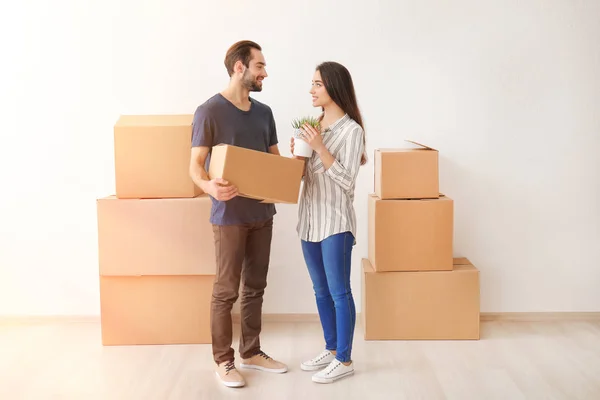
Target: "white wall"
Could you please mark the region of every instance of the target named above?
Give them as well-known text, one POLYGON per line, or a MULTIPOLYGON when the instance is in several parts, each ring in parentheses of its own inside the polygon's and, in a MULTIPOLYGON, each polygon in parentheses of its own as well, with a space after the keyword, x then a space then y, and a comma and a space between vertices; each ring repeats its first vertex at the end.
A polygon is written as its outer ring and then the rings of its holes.
MULTIPOLYGON (((193 112, 195 107, 227 84, 223 60, 227 46, 240 39, 253 39, 263 45, 270 75, 257 98, 273 106, 283 152, 288 154, 289 120, 312 111, 308 92, 314 65, 326 59, 341 61, 352 71, 366 124, 370 154, 375 147, 397 146, 404 137, 423 142, 440 149, 441 190, 455 199, 455 253, 469 257, 482 271, 482 311, 600 311, 600 107, 600 3, 594 0, 529 2, 427 1, 308 1, 303 5, 277 1, 108 1, 89 4, 76 0, 49 3, 40 1, 14 2, 0 13, 1 62, 0 231, 0 314, 99 314, 95 198, 114 192, 112 125, 119 113, 162 113, 193 112)), ((274 313, 316 313, 311 287, 295 233, 296 206, 279 206, 271 272, 263 311, 274 313)), ((366 198, 373 185, 373 163, 361 171, 357 189, 359 233, 354 255, 353 287, 360 310, 360 258, 366 255, 366 198)))

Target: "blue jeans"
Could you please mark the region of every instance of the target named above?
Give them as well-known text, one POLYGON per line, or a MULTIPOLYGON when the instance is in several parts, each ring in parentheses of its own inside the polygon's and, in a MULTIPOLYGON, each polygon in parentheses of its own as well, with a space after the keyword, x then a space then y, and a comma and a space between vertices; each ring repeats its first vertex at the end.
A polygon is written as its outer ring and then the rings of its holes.
POLYGON ((356 317, 355 305, 350 286, 351 254, 354 241, 354 237, 349 231, 331 236, 320 242, 310 242, 302 241, 302 248, 304 256, 313 285, 320 319, 324 334, 326 349, 336 351, 336 358, 341 362, 350 362, 356 317))

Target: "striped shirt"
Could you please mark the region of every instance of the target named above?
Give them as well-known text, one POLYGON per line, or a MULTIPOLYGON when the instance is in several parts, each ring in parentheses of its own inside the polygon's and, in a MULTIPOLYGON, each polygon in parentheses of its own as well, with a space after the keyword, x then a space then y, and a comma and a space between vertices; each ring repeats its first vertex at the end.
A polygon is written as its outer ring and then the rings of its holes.
POLYGON ((303 189, 299 202, 299 219, 297 227, 297 232, 302 240, 312 242, 320 242, 328 237, 339 233, 350 232, 356 237, 356 218, 353 204, 354 200, 355 183, 364 149, 363 136, 364 132, 360 125, 346 114, 323 132, 323 143, 335 159, 331 167, 326 170, 318 154, 315 151, 307 161, 303 189))

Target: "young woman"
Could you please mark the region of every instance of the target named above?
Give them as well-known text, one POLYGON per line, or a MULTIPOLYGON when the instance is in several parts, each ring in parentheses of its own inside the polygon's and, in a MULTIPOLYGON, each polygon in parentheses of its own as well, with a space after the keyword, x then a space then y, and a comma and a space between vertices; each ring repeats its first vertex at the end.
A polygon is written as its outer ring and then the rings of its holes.
MULTIPOLYGON (((352 374, 354 370, 351 355, 356 316, 355 307, 350 285, 351 254, 356 234, 356 218, 353 204, 356 179, 360 166, 366 163, 365 137, 352 79, 347 69, 338 63, 325 61, 317 67, 313 78, 311 92, 313 106, 321 108, 323 112, 320 118, 320 131, 308 125, 304 126, 302 139, 314 150, 312 156, 306 159, 304 186, 299 205, 299 220, 297 228, 301 241, 303 253, 313 285, 318 310, 325 340, 325 349, 313 359, 303 362, 301 368, 308 371, 318 371, 311 379, 319 383, 330 383, 352 374)), ((292 137, 291 148, 293 155, 294 141, 292 137)))

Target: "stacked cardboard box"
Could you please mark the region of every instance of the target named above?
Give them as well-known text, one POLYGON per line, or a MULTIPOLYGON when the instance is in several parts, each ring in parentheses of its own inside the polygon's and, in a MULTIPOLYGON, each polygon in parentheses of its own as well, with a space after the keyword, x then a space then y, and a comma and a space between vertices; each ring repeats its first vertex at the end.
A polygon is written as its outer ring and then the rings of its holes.
MULTIPOLYGON (((102 340, 104 345, 180 344, 210 343, 210 304, 216 267, 213 233, 210 220, 212 200, 196 186, 189 175, 193 115, 127 115, 119 118, 114 127, 115 176, 116 186, 115 195, 97 199, 97 208, 102 340)), ((241 195, 273 203, 297 203, 304 165, 302 161, 232 146, 218 145, 213 149, 208 173, 210 178, 222 177, 238 187, 241 195)))
POLYGON ((399 149, 376 149, 375 154, 375 193, 368 197, 368 219, 369 241, 368 259, 363 260, 362 309, 365 340, 479 339, 479 271, 465 258, 453 258, 454 201, 449 197, 439 193, 438 151, 411 141, 412 145, 399 149))
POLYGON ((198 189, 189 176, 190 145, 192 130, 192 115, 146 115, 142 116, 121 116, 114 127, 114 142, 116 191, 114 195, 97 199, 97 206, 102 340, 103 345, 180 344, 211 342, 210 327, 210 301, 216 268, 212 231, 209 221, 211 200, 198 189))

